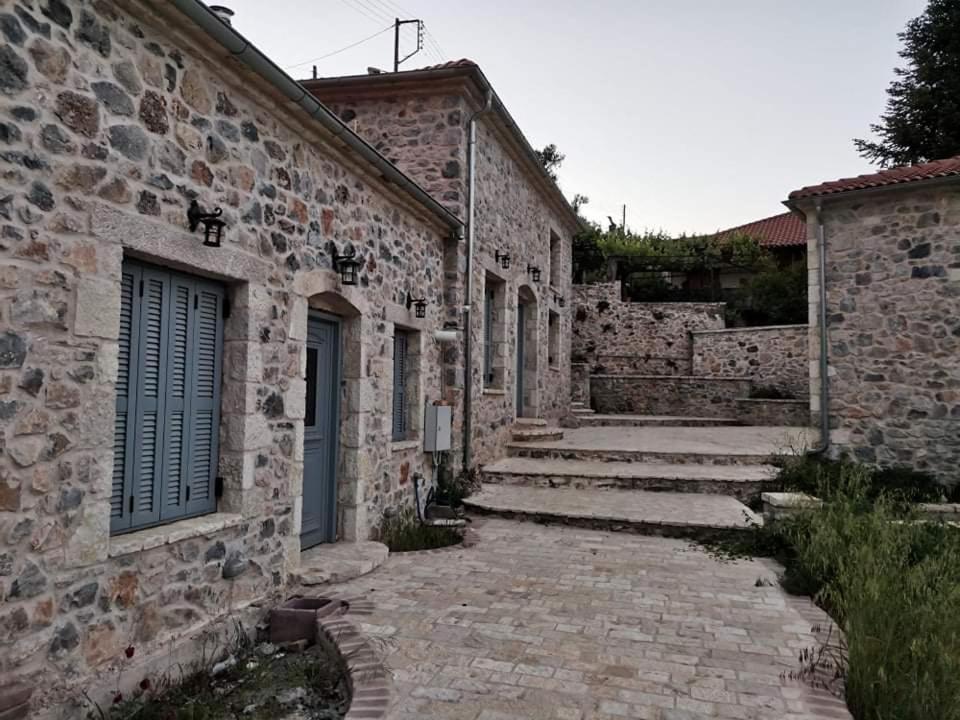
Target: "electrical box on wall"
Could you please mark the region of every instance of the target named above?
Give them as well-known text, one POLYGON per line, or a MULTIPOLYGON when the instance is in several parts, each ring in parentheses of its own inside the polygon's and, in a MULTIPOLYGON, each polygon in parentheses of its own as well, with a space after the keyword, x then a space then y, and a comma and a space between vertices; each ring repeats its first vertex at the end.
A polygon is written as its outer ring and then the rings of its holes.
POLYGON ((438 452, 449 451, 451 447, 452 408, 448 406, 432 406, 427 406, 424 427, 424 451, 429 452, 438 452))

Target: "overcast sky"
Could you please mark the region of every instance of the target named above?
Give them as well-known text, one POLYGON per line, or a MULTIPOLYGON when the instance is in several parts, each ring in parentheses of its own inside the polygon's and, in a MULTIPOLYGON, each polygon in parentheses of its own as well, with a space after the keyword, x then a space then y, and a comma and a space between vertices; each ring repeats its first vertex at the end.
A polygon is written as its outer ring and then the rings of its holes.
MULTIPOLYGON (((853 150, 851 138, 865 135, 882 110, 893 67, 899 62, 897 32, 926 5, 920 0, 544 0, 221 0, 237 12, 233 25, 297 79, 310 76, 312 63, 289 67, 337 50, 386 28, 401 7, 427 22, 428 49, 401 66, 410 69, 464 56, 478 62, 534 147, 554 142, 567 157, 559 173, 563 191, 588 195, 587 217, 603 222, 608 214, 618 219, 625 203, 630 229, 705 232, 731 227, 784 211, 780 201, 800 186, 872 170, 853 150)), ((392 67, 392 30, 347 51, 316 62, 320 76, 364 73, 368 66, 392 67)), ((404 50, 415 48, 414 26, 408 26, 404 50)))

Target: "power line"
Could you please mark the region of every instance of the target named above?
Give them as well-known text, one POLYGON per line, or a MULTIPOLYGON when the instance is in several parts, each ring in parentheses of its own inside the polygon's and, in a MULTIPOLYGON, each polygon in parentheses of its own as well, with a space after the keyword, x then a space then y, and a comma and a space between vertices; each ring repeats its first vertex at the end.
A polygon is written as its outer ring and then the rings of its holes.
POLYGON ((384 18, 377 17, 373 15, 368 11, 363 9, 361 6, 353 4, 354 0, 341 0, 342 3, 349 8, 363 15, 367 18, 374 21, 379 25, 383 22, 384 18))
POLYGON ((391 24, 379 31, 367 37, 339 49, 318 57, 285 67, 284 69, 291 69, 328 58, 353 48, 377 37, 393 29, 393 25, 391 24))
MULTIPOLYGON (((385 9, 386 11, 399 13, 402 16, 411 17, 415 17, 416 15, 392 0, 367 0, 367 1, 385 9)), ((425 37, 426 40, 435 52, 434 53, 441 62, 445 61, 448 57, 442 47, 424 23, 425 37)))
POLYGON ((379 18, 378 22, 385 20, 390 21, 395 20, 391 13, 386 13, 380 8, 365 0, 353 0, 358 4, 368 10, 379 18))

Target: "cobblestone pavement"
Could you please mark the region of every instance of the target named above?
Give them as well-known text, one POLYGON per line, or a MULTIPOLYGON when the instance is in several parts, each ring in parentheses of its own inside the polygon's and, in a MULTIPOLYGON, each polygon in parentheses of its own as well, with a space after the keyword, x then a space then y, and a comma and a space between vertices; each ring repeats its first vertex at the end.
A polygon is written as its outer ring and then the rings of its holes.
POLYGON ((337 591, 364 594, 377 606, 362 628, 379 639, 396 684, 391 720, 434 718, 457 720, 610 720, 624 717, 657 720, 696 720, 715 717, 755 720, 804 720, 848 717, 841 703, 780 676, 796 668, 798 650, 812 645, 810 610, 772 586, 756 586, 759 579, 773 580, 776 567, 756 561, 719 562, 684 541, 488 519, 477 521, 479 543, 472 548, 394 555, 372 574, 337 587, 337 591))

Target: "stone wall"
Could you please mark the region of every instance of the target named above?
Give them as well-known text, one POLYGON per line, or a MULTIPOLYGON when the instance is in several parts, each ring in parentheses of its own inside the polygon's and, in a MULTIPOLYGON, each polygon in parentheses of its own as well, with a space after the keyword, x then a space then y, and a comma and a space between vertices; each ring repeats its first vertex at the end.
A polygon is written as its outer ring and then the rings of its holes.
POLYGON ((748 397, 751 384, 750 379, 722 378, 710 378, 683 376, 594 375, 589 378, 593 409, 600 414, 620 414, 699 417, 704 418, 737 418, 738 399, 748 397))
POLYGON ((421 406, 446 396, 453 384, 443 384, 440 351, 431 334, 446 319, 445 297, 456 280, 447 273, 462 250, 447 240, 449 231, 356 159, 334 149, 333 139, 239 63, 205 54, 214 44, 167 4, 14 1, 5 3, 0 81, 0 319, 0 646, 0 677, 24 677, 45 689, 34 697, 41 706, 61 701, 91 672, 118 660, 129 643, 148 655, 217 618, 280 591, 299 559, 307 311, 310 306, 342 316, 345 334, 339 469, 340 536, 363 540, 374 531, 384 508, 410 502, 412 473, 433 477, 432 460, 414 444, 391 444, 389 414, 392 385, 392 333, 397 324, 421 331, 421 406), (215 514, 111 538, 109 530, 121 262, 127 256, 222 280, 233 308, 225 329, 220 468, 225 490, 215 514), (222 206, 226 225, 223 248, 205 248, 186 228, 186 209, 194 197, 205 207, 222 206), (354 246, 364 261, 357 288, 341 287, 326 245, 354 246), (428 297, 427 319, 417 321, 403 304, 407 291, 428 297))
POLYGON ((716 377, 750 377, 756 386, 773 387, 796 398, 807 398, 809 389, 808 330, 806 325, 722 329, 710 331, 693 331, 692 339, 693 374, 716 377))
MULTIPOLYGON (((960 461, 960 294, 960 189, 955 184, 936 188, 904 186, 862 197, 842 195, 825 201, 822 212, 826 244, 830 439, 834 455, 851 455, 860 461, 885 465, 907 465, 934 473, 946 483, 956 483, 960 461)), ((800 203, 808 218, 808 255, 810 262, 811 411, 819 418, 820 403, 819 336, 819 253, 813 207, 800 203)))
MULTIPOLYGON (((474 461, 482 463, 501 458, 510 439, 510 429, 518 412, 516 397, 517 303, 523 297, 533 324, 526 339, 525 396, 520 414, 555 419, 568 413, 570 398, 572 236, 576 229, 571 216, 557 207, 519 156, 515 139, 509 137, 494 113, 482 116, 477 133, 476 230, 473 271, 473 308, 471 326, 473 349, 472 381, 473 395, 472 444, 474 461), (489 281, 497 284, 504 296, 503 309, 496 317, 496 382, 491 386, 484 386, 483 369, 484 336, 483 331, 484 288, 489 281), (549 314, 552 310, 559 318, 559 354, 555 367, 548 364, 549 314), (551 232, 559 241, 558 287, 551 287, 551 232), (510 254, 512 265, 504 270, 496 260, 496 252, 510 254), (533 282, 526 265, 537 265, 542 271, 540 282, 533 282)), ((402 169, 436 195, 459 217, 466 218, 467 136, 469 119, 482 103, 471 84, 424 81, 402 88, 376 86, 377 78, 366 78, 361 88, 306 82, 315 94, 402 169)), ((463 304, 463 287, 457 286, 447 297, 450 322, 463 322, 456 308, 463 304)), ((455 428, 455 442, 460 443, 459 422, 455 428)), ((460 268, 467 266, 462 254, 457 261, 460 268)))
POLYGON ((571 402, 580 402, 589 408, 590 402, 590 380, 589 365, 581 363, 571 363, 571 402))
POLYGON ((689 375, 691 371, 691 344, 690 335, 691 331, 720 329, 724 327, 724 308, 722 303, 634 303, 620 301, 620 283, 616 282, 575 286, 572 353, 575 361, 590 363, 593 372, 609 374, 634 373, 658 375, 689 375))
POLYGON ((758 426, 784 426, 803 427, 810 425, 809 404, 808 399, 784 399, 778 400, 751 398, 742 398, 737 400, 737 420, 743 424, 758 426))

